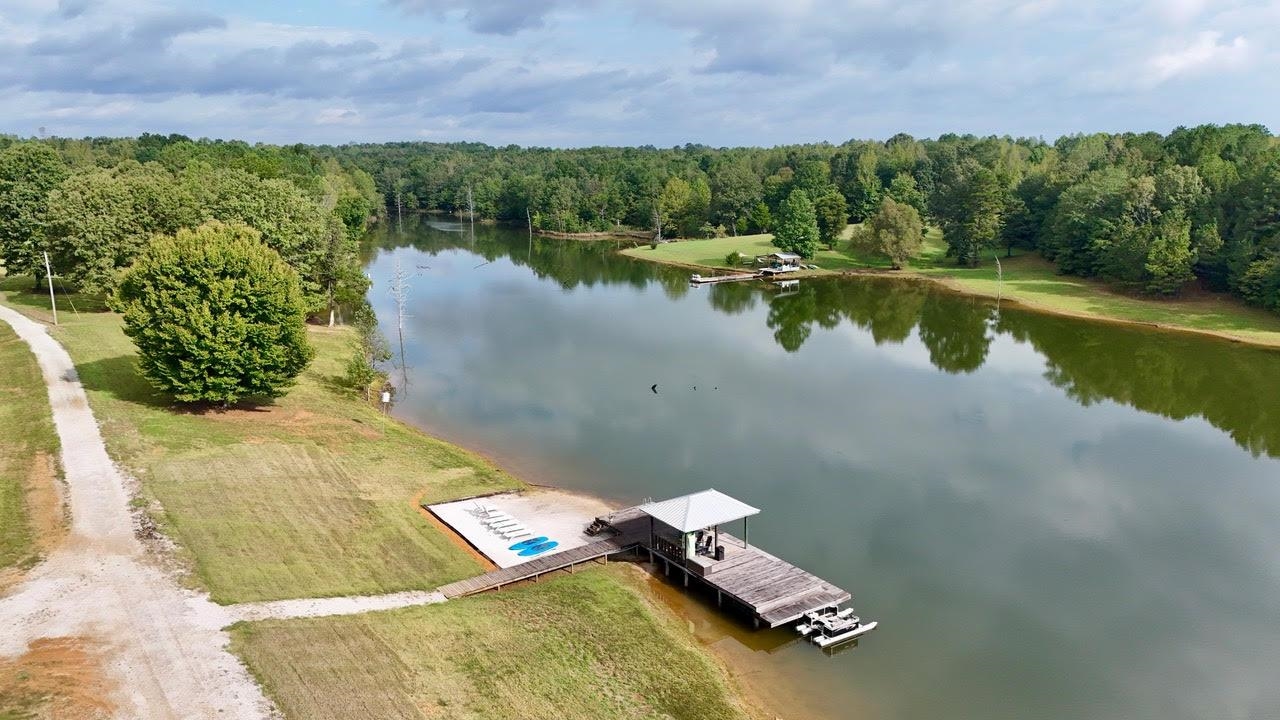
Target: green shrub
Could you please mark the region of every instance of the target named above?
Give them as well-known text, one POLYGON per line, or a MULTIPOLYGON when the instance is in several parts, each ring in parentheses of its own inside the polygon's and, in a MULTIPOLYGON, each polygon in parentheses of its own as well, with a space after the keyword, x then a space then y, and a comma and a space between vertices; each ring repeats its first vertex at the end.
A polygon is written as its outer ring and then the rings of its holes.
POLYGON ((181 402, 217 402, 225 406, 246 398, 280 397, 311 360, 313 352, 306 339, 306 306, 298 275, 276 252, 261 242, 259 232, 243 224, 225 224, 214 221, 192 230, 180 229, 174 237, 157 237, 125 273, 114 300, 115 308, 124 314, 125 331, 139 349, 139 367, 149 381, 181 402))

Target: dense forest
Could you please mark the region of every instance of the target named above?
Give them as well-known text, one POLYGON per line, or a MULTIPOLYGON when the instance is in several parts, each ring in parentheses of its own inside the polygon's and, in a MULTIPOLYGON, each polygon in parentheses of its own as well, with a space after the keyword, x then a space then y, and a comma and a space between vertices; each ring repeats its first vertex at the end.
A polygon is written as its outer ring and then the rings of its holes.
POLYGON ((996 252, 1037 251, 1065 273, 1100 278, 1124 287, 1155 294, 1175 294, 1195 279, 1211 290, 1230 292, 1252 303, 1280 311, 1280 141, 1259 125, 1181 127, 1170 133, 1072 135, 1050 143, 1039 139, 946 135, 927 141, 900 134, 884 142, 858 141, 767 148, 654 147, 559 149, 420 143, 363 144, 320 148, 321 152, 369 172, 392 210, 462 213, 542 230, 577 232, 637 228, 686 237, 769 232, 797 189, 811 201, 822 231, 871 218, 886 199, 913 207, 924 220, 943 229, 950 256, 959 263, 976 264, 996 252))
POLYGON ((359 265, 357 241, 382 211, 382 201, 371 177, 357 168, 304 146, 280 147, 191 139, 178 135, 144 135, 135 139, 51 139, 32 142, 0 137, 0 260, 7 273, 33 275, 37 288, 44 283, 46 251, 58 285, 94 293, 112 293, 124 272, 155 239, 211 221, 247 224, 299 274, 309 313, 318 316, 344 305, 359 304, 369 284, 359 265))
POLYGON ((974 265, 999 252, 1037 251, 1064 273, 1099 278, 1136 291, 1174 295, 1193 282, 1280 311, 1280 141, 1259 125, 1177 128, 1170 133, 1072 135, 1050 143, 1038 139, 949 135, 923 141, 901 134, 887 140, 758 148, 712 148, 707 146, 557 149, 460 143, 402 143, 283 147, 145 134, 137 139, 0 139, 0 260, 9 272, 42 275, 43 250, 49 250, 56 277, 90 291, 107 291, 151 237, 212 220, 248 223, 301 274, 309 301, 316 314, 357 296, 365 289, 352 246, 369 222, 387 212, 457 212, 545 231, 575 232, 641 229, 673 238, 777 231, 799 204, 828 244, 847 222, 860 223, 888 209, 905 209, 941 229, 955 262, 974 265))

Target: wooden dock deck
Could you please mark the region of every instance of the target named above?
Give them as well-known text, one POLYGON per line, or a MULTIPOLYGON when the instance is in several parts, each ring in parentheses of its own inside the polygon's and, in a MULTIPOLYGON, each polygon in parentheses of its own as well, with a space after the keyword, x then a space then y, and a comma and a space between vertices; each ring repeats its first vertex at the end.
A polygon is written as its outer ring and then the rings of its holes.
POLYGON ((578 564, 600 560, 607 562, 608 556, 639 549, 669 574, 673 569, 682 573, 685 586, 692 580, 701 582, 714 589, 721 605, 726 597, 749 611, 757 625, 774 628, 799 620, 808 612, 838 605, 851 599, 850 593, 779 558, 723 532, 718 536, 726 549, 725 559, 719 561, 705 557, 684 561, 669 556, 650 543, 650 517, 637 507, 623 509, 599 518, 612 536, 598 541, 443 586, 439 590, 450 599, 496 589, 560 570, 571 570, 578 564))
POLYGON ((669 557, 649 544, 649 518, 637 507, 622 509, 600 519, 643 548, 669 573, 674 569, 683 573, 686 586, 692 578, 716 590, 722 602, 725 595, 748 610, 759 624, 768 627, 778 627, 798 620, 808 612, 841 604, 851 599, 850 593, 757 547, 750 546, 728 533, 720 533, 721 544, 726 546, 726 559, 719 561, 701 557, 692 562, 669 557))
POLYGON ((758 272, 756 273, 738 273, 726 275, 709 276, 695 275, 691 276, 690 283, 696 285, 700 285, 742 281, 756 279, 762 276, 758 272))

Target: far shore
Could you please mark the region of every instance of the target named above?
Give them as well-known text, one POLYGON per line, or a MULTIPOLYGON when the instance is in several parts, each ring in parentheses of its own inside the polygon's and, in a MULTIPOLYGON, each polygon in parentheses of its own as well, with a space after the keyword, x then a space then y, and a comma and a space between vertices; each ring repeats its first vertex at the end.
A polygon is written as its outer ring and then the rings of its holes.
MULTIPOLYGON (((1002 303, 1035 312, 1184 333, 1190 333, 1266 348, 1280 348, 1280 315, 1247 305, 1224 295, 1202 291, 1167 300, 1125 295, 1097 281, 1057 274, 1051 263, 1036 256, 1025 254, 1001 258, 1004 278, 998 279, 994 262, 975 268, 959 267, 942 263, 940 249, 935 245, 918 266, 894 270, 882 259, 853 257, 837 250, 821 250, 811 262, 822 269, 797 271, 786 277, 802 279, 806 277, 886 278, 928 281, 951 293, 998 300, 1002 303)), ((700 271, 731 272, 736 270, 724 264, 723 257, 738 248, 747 256, 772 252, 767 235, 735 237, 673 241, 654 248, 650 246, 622 249, 620 253, 640 260, 700 271)))

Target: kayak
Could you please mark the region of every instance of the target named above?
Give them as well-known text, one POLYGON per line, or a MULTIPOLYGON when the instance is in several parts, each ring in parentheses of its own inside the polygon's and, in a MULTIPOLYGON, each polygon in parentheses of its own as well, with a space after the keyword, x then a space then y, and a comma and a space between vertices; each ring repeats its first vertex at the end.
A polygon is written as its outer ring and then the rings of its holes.
POLYGON ((519 551, 548 541, 547 536, 540 536, 512 544, 508 549, 512 551, 519 551))
POLYGON ((529 557, 538 555, 557 547, 559 543, 555 541, 549 541, 528 547, 520 551, 517 555, 529 557))

